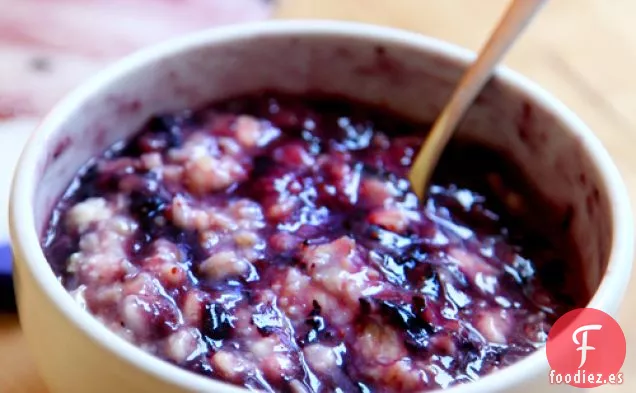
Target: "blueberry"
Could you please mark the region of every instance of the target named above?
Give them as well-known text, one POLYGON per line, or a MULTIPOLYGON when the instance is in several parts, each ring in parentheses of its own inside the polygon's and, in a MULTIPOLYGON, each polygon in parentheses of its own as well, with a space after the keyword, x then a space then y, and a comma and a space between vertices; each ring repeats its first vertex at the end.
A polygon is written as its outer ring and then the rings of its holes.
POLYGON ((473 341, 466 339, 460 339, 460 340, 457 346, 459 352, 462 353, 470 353, 477 352, 480 350, 479 349, 473 341))
POLYGON ((143 175, 143 177, 139 176, 139 185, 134 190, 130 192, 130 208, 131 214, 139 220, 143 229, 147 231, 154 232, 156 228, 155 218, 164 214, 171 202, 171 194, 163 188, 154 180, 150 174, 143 175))
POLYGON ((419 348, 425 348, 428 343, 429 336, 433 331, 432 326, 419 315, 416 315, 411 304, 399 304, 384 300, 379 302, 379 313, 390 323, 406 331, 406 344, 412 347, 419 348))
POLYGON ((323 317, 319 316, 310 316, 310 317, 306 319, 306 324, 312 327, 312 329, 318 332, 319 332, 325 329, 325 325, 326 325, 323 317))
POLYGON ((133 214, 151 219, 152 219, 162 214, 167 207, 168 201, 164 198, 158 195, 146 195, 141 192, 135 191, 131 193, 131 202, 130 207, 133 214))
POLYGON ((80 175, 80 180, 82 184, 91 183, 95 183, 97 180, 99 176, 99 172, 97 164, 94 162, 90 164, 89 164, 80 175))
POLYGON ((310 312, 310 316, 319 316, 321 313, 321 306, 318 301, 314 299, 312 303, 312 311, 310 312))
POLYGON ((221 340, 229 337, 234 329, 234 319, 228 311, 221 305, 217 303, 206 304, 204 310, 202 332, 205 336, 215 340, 221 340))
POLYGON ((257 328, 260 334, 264 336, 267 336, 283 328, 283 322, 281 314, 276 308, 271 305, 261 304, 257 306, 257 310, 252 317, 252 322, 257 328))
POLYGON ((362 297, 364 298, 359 298, 360 311, 362 315, 369 315, 372 311, 372 304, 370 299, 366 298, 362 297))
POLYGON ((373 165, 369 163, 363 161, 362 166, 362 174, 369 177, 376 177, 382 180, 386 178, 387 174, 386 170, 380 165, 373 165))
POLYGON ((406 329, 411 327, 416 321, 418 317, 413 313, 410 304, 399 304, 385 300, 379 301, 380 308, 380 312, 383 316, 387 317, 390 321, 398 326, 406 329))
POLYGON ((309 344, 317 340, 322 332, 325 336, 330 332, 325 332, 326 328, 326 323, 325 319, 321 316, 321 306, 315 299, 312 305, 312 309, 305 320, 305 323, 310 330, 305 334, 304 339, 300 339, 301 345, 309 344))
POLYGON ((81 186, 74 190, 73 200, 83 200, 100 195, 99 185, 101 176, 97 166, 94 162, 91 163, 83 169, 78 177, 78 182, 81 186))
POLYGON ((62 234, 50 233, 48 240, 53 240, 45 244, 45 253, 53 268, 57 275, 61 275, 65 272, 66 258, 78 249, 79 240, 78 239, 67 234, 62 234))
POLYGON ((148 123, 147 128, 150 132, 157 134, 164 134, 165 133, 168 138, 167 142, 171 147, 178 146, 181 142, 181 129, 186 123, 190 116, 185 113, 181 115, 162 115, 153 117, 148 123))
POLYGON ((507 351, 507 347, 494 347, 494 346, 489 348, 484 357, 484 361, 487 363, 492 363, 495 365, 500 365, 505 356, 507 351))
POLYGON ((201 244, 199 240, 199 232, 195 230, 185 230, 172 224, 168 224, 160 230, 156 230, 155 233, 178 245, 186 261, 197 264, 204 260, 209 256, 208 252, 201 244))
POLYGON ((276 163, 271 156, 266 156, 258 156, 254 158, 252 166, 253 167, 252 174, 254 178, 265 176, 271 169, 275 167, 276 163))

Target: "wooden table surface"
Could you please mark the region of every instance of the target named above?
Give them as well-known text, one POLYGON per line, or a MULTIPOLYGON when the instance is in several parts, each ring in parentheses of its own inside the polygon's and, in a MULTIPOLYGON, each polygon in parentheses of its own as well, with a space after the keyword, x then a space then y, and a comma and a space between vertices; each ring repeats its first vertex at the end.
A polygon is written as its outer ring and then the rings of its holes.
MULTIPOLYGON (((632 74, 636 67, 636 28, 631 27, 636 10, 636 2, 629 0, 553 0, 546 7, 505 61, 508 65, 535 80, 580 115, 596 132, 617 163, 630 190, 632 201, 636 200, 636 98, 636 79, 632 74)), ((363 21, 411 29, 477 50, 507 4, 507 0, 281 0, 275 13, 275 18, 330 18, 363 21)), ((32 366, 15 316, 0 316, 0 393, 43 393, 47 391, 32 366)), ((636 338, 636 275, 622 309, 619 320, 626 334, 628 343, 627 358, 623 368, 625 383, 621 386, 596 388, 597 392, 636 391, 636 348, 633 343, 636 338)))

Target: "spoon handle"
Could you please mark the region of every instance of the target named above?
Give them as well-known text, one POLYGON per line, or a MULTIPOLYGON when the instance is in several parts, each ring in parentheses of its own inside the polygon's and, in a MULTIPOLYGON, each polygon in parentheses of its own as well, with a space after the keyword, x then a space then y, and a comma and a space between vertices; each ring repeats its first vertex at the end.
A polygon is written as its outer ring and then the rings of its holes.
POLYGON ((534 16, 548 0, 513 0, 494 31, 480 52, 476 60, 464 74, 445 107, 437 119, 416 157, 409 174, 409 178, 413 190, 421 200, 426 192, 425 188, 430 179, 444 148, 464 114, 490 77, 493 70, 534 16))

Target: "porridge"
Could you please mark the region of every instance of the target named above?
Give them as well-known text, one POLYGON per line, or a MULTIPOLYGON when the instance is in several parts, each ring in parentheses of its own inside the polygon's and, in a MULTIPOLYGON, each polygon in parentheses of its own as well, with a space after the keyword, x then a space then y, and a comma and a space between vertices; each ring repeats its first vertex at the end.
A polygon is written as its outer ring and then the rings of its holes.
POLYGON ((190 371, 255 390, 274 392, 405 392, 443 388, 470 381, 518 361, 544 345, 551 324, 562 314, 585 303, 589 294, 582 292, 582 278, 565 273, 580 262, 568 237, 569 217, 558 214, 527 185, 513 166, 489 148, 455 140, 445 153, 423 204, 411 191, 406 175, 426 129, 377 110, 328 97, 304 98, 261 93, 196 110, 155 116, 132 140, 119 143, 84 167, 54 210, 43 242, 45 253, 60 280, 77 302, 115 333, 144 350, 190 371))

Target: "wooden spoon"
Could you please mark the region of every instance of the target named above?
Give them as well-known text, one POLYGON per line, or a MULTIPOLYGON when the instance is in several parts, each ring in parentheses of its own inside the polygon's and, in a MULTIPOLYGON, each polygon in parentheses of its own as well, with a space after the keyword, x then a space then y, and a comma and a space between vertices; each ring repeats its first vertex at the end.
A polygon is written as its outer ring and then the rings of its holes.
POLYGON ((434 124, 431 131, 421 147, 409 172, 409 178, 413 190, 421 201, 424 197, 432 174, 445 147, 463 116, 490 77, 494 68, 531 20, 547 0, 513 0, 509 7, 475 61, 465 73, 453 93, 450 99, 434 124))

